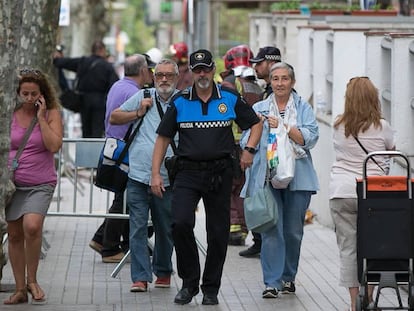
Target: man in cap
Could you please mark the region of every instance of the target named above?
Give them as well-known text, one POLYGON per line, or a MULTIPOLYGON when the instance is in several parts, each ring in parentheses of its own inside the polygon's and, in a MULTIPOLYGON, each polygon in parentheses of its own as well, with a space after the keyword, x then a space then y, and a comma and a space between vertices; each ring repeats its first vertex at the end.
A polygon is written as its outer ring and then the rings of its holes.
POLYGON ((258 53, 256 57, 252 58, 249 60, 253 65, 256 72, 257 78, 265 80, 266 84, 265 91, 263 95, 263 99, 267 98, 272 92, 269 75, 271 66, 275 63, 281 62, 281 54, 279 49, 275 47, 271 46, 265 46, 267 47, 260 48, 258 53))
POLYGON ((178 155, 172 201, 172 230, 177 259, 178 276, 183 280, 182 287, 173 301, 178 304, 188 304, 198 292, 201 272, 197 246, 193 229, 195 225, 195 212, 199 200, 203 199, 206 217, 207 242, 208 246, 201 288, 203 296, 202 305, 218 305, 217 295, 220 287, 222 273, 226 255, 230 223, 230 198, 233 174, 231 154, 235 144, 231 126, 234 121, 244 130, 251 129, 246 149, 242 152, 240 163, 242 170, 250 166, 262 131, 262 124, 253 110, 240 96, 236 91, 222 88, 212 80, 216 69, 211 53, 204 49, 193 52, 190 56, 190 68, 193 78, 193 86, 183 91, 174 97, 157 131, 158 136, 154 147, 152 169, 151 188, 154 194, 162 197, 165 191, 163 181, 160 175, 160 168, 171 139, 178 133, 179 140, 176 154, 178 155))
MULTIPOLYGON (((272 92, 271 82, 269 76, 271 66, 277 62, 281 62, 281 54, 279 49, 275 47, 271 46, 267 46, 260 49, 256 57, 250 59, 249 62, 253 64, 258 79, 262 79, 266 82, 266 86, 265 90, 263 94, 263 99, 266 99, 272 92)), ((260 255, 261 247, 261 238, 260 233, 252 232, 253 238, 253 244, 248 248, 244 250, 239 252, 239 255, 245 257, 254 257, 260 255)))

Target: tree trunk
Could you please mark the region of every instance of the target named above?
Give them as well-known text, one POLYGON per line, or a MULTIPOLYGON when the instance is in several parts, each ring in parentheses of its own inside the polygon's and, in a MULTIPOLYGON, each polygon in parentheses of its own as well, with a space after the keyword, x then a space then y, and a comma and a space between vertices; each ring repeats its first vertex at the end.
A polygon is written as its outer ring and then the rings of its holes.
POLYGON ((12 113, 15 107, 16 98, 17 76, 19 69, 26 67, 37 68, 50 75, 54 72, 51 55, 55 48, 60 6, 60 1, 52 0, 0 0, 0 7, 0 118, 0 218, 4 212, 5 202, 5 187, 8 176, 8 171, 7 166, 10 141, 10 126, 12 113))

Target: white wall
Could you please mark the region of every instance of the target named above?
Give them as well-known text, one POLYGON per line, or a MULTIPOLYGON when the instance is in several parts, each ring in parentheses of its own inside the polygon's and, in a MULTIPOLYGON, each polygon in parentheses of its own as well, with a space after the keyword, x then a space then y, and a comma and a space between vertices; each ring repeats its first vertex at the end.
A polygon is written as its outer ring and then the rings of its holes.
MULTIPOLYGON (((413 85, 414 77, 414 17, 369 18, 345 16, 331 16, 321 20, 309 19, 309 24, 296 27, 297 35, 296 64, 295 69, 297 78, 296 89, 304 98, 309 99, 313 94, 314 100, 317 92, 322 92, 330 107, 331 112, 325 113, 315 112, 320 128, 320 139, 315 148, 311 151, 315 167, 319 178, 321 189, 312 199, 311 208, 319 222, 329 227, 333 227, 328 204, 329 200, 328 192, 330 169, 334 159, 332 140, 332 126, 335 116, 343 112, 344 96, 347 83, 352 76, 369 76, 378 88, 384 114, 396 131, 397 148, 406 154, 414 156, 414 89, 413 85)), ((269 45, 278 38, 271 38, 266 42, 250 38, 261 46, 269 45)), ((255 27, 256 32, 260 32, 261 25, 259 21, 255 27)), ((286 42, 278 41, 280 46, 286 46, 286 42)), ((397 167, 394 171, 403 171, 397 167)), ((290 56, 294 52, 286 52, 290 56)), ((268 28, 265 32, 269 34, 268 28)))

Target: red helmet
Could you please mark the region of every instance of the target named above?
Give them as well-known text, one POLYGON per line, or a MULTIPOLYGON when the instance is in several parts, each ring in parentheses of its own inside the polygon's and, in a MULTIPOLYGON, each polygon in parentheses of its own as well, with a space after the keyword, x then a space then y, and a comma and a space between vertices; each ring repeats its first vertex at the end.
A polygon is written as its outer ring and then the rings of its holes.
POLYGON ((172 55, 178 59, 178 61, 185 62, 187 61, 188 57, 188 47, 186 43, 184 42, 179 42, 170 46, 170 51, 172 55))
POLYGON ((252 67, 249 61, 249 59, 253 57, 253 53, 250 48, 246 45, 238 45, 228 50, 224 56, 224 60, 225 68, 227 69, 231 69, 240 66, 252 67))

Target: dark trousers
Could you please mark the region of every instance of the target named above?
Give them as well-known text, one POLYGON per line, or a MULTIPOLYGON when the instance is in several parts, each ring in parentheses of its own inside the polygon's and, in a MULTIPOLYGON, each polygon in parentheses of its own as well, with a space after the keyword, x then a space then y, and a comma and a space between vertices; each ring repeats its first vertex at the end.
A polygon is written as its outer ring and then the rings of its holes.
MULTIPOLYGON (((103 257, 111 256, 119 253, 122 251, 127 251, 129 247, 129 219, 122 219, 106 218, 96 232, 93 238, 94 241, 103 245, 102 256, 103 257)), ((119 214, 123 213, 123 193, 116 193, 113 201, 112 205, 109 210, 109 213, 115 213, 119 214)))
POLYGON ((254 247, 260 250, 261 248, 262 241, 261 236, 261 234, 256 232, 252 232, 253 237, 254 247))
POLYGON ((106 95, 103 93, 87 93, 82 96, 82 102, 80 114, 81 114, 82 130, 82 138, 99 138, 104 137, 105 128, 104 127, 104 123, 106 108, 106 95))
POLYGON ((244 173, 241 177, 233 179, 231 196, 230 219, 231 225, 240 225, 240 231, 246 233, 248 232, 247 227, 245 221, 244 213, 244 209, 243 202, 244 204, 244 199, 240 197, 240 193, 243 187, 245 180, 244 173))
POLYGON ((172 208, 173 228, 172 230, 177 260, 178 275, 183 281, 183 288, 193 288, 199 286, 200 276, 200 265, 198 251, 194 233, 195 219, 195 213, 199 200, 203 199, 205 209, 207 238, 207 252, 201 287, 203 293, 217 295, 221 284, 221 278, 227 250, 230 222, 230 201, 232 181, 232 168, 228 167, 223 169, 218 173, 213 170, 182 170, 177 173, 173 189, 172 208), (218 177, 221 183, 216 184, 218 177))

